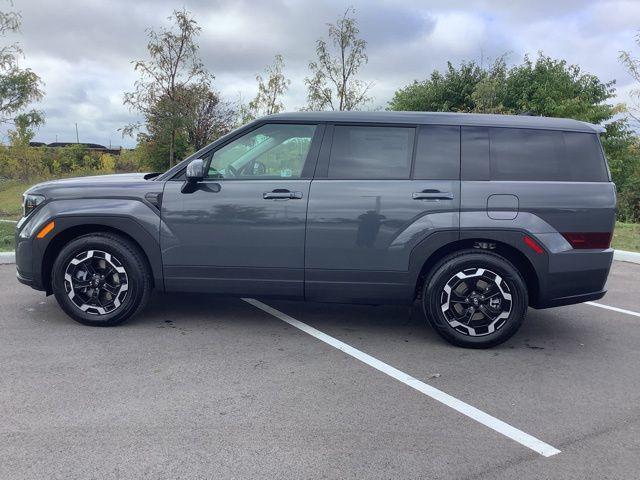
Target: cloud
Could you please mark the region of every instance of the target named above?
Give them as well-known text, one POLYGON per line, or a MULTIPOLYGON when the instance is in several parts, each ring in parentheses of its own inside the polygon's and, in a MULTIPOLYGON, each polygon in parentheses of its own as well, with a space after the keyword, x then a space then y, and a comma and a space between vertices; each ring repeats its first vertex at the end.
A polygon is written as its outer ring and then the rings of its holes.
MULTIPOLYGON (((632 81, 617 59, 619 50, 630 49, 640 54, 633 37, 640 26, 640 2, 581 0, 518 2, 491 0, 468 1, 354 0, 305 1, 285 0, 185 0, 184 6, 192 12, 202 28, 199 40, 201 57, 216 77, 214 86, 232 101, 241 93, 246 101, 255 94, 255 75, 271 62, 276 52, 285 55, 286 73, 293 81, 285 102, 288 110, 303 107, 307 98, 304 84, 308 63, 314 57, 316 40, 326 34, 326 23, 335 21, 350 4, 355 7, 362 37, 368 41, 369 63, 362 69, 362 79, 375 83, 370 93, 376 98, 372 107, 384 107, 396 89, 416 79, 425 79, 432 70, 444 68, 448 59, 456 63, 467 60, 489 61, 506 52, 511 52, 510 60, 518 63, 526 53, 534 55, 541 50, 554 57, 564 58, 606 81, 617 79, 621 100, 627 100, 632 81)), ((133 139, 122 139, 117 129, 138 118, 122 105, 123 92, 131 90, 136 76, 130 61, 145 57, 146 29, 168 25, 166 17, 183 4, 168 0, 112 0, 108 2, 76 0, 62 2, 18 1, 14 7, 23 13, 22 33, 14 38, 20 41, 25 53, 23 64, 34 69, 45 82, 46 98, 36 107, 45 111, 47 122, 36 135, 41 141, 74 140, 77 121, 81 141, 132 146, 133 139)))

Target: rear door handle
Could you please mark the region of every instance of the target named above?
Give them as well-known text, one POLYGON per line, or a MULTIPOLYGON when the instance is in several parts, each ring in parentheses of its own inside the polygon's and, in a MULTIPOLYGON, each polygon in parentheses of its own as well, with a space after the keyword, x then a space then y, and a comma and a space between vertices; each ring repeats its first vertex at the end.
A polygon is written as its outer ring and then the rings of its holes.
POLYGON ((429 191, 415 192, 411 195, 414 200, 453 200, 454 196, 453 192, 442 192, 438 191, 428 190, 429 191))
POLYGON ((302 192, 293 191, 293 192, 286 189, 276 189, 270 192, 263 192, 263 199, 271 200, 284 199, 302 199, 303 195, 302 192))

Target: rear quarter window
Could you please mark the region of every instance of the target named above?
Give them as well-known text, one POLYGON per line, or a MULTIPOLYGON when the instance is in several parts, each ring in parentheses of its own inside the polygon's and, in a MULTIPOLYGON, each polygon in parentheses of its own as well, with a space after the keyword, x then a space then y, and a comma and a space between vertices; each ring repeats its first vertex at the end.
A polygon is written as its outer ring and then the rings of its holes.
POLYGON ((594 182, 608 181, 605 163, 597 136, 589 133, 569 132, 546 130, 511 128, 489 128, 490 160, 490 176, 492 180, 505 181, 561 181, 594 182))
POLYGON ((596 134, 573 132, 563 132, 566 156, 566 160, 571 166, 570 170, 574 181, 584 181, 597 182, 608 181, 608 173, 600 142, 596 134))

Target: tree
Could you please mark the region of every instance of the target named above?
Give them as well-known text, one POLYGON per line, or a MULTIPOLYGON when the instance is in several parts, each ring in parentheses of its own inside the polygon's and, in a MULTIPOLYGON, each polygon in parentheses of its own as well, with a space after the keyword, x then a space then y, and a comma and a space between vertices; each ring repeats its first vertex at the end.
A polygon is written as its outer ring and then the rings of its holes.
POLYGON ((505 98, 505 87, 507 75, 506 54, 499 57, 489 69, 476 84, 471 95, 471 99, 473 103, 473 111, 479 113, 488 113, 495 114, 506 113, 506 108, 503 103, 505 98))
MULTIPOLYGON (((620 51, 619 55, 619 59, 627 69, 629 73, 636 82, 640 83, 640 59, 633 57, 629 51, 620 51)), ((635 104, 628 107, 627 112, 636 122, 640 122, 640 87, 637 87, 631 90, 630 95, 635 100, 635 104)), ((638 46, 640 46, 640 32, 635 37, 635 41, 638 46)))
MULTIPOLYGON (((0 122, 14 122, 19 129, 18 123, 32 122, 28 125, 37 126, 44 122, 44 115, 40 111, 32 110, 25 114, 21 113, 30 104, 43 98, 42 82, 39 76, 30 69, 20 68, 18 60, 23 52, 18 42, 0 47, 0 122), (22 117, 18 120, 17 115, 22 117)), ((0 11, 0 37, 19 30, 21 23, 21 15, 15 11, 4 12, 0 11)))
POLYGON ((350 6, 334 24, 328 24, 328 42, 320 38, 316 43, 316 50, 317 60, 309 63, 311 76, 304 79, 307 86, 308 110, 355 110, 368 103, 371 99, 367 94, 372 85, 355 78, 361 67, 369 61, 366 52, 366 41, 358 37, 359 31, 354 9, 350 6))
POLYGON ((396 91, 389 105, 389 110, 408 111, 446 111, 469 112, 474 111, 476 106, 473 96, 476 87, 487 74, 474 62, 464 62, 457 68, 447 61, 447 68, 444 73, 434 70, 429 78, 421 82, 415 81, 410 85, 396 91))
POLYGON ((526 55, 522 64, 507 68, 504 55, 500 57, 488 68, 482 68, 473 61, 462 63, 458 69, 449 62, 445 74, 435 70, 427 81, 417 82, 396 91, 388 106, 390 110, 451 111, 464 112, 525 114, 573 118, 598 124, 610 119, 619 111, 619 106, 606 102, 614 96, 614 82, 602 82, 597 76, 582 72, 579 66, 567 64, 566 60, 559 60, 540 54, 534 62, 526 55))
POLYGON ((184 104, 186 121, 185 127, 189 144, 195 151, 199 150, 215 139, 231 131, 234 127, 236 115, 235 109, 229 104, 221 100, 220 95, 209 88, 204 84, 190 86, 184 97, 184 104))
POLYGON ((540 54, 534 63, 527 55, 522 64, 512 67, 506 78, 504 104, 507 112, 518 114, 523 113, 553 117, 572 118, 598 124, 611 119, 619 110, 619 106, 607 102, 615 96, 615 81, 603 82, 597 76, 583 72, 578 65, 570 65, 564 60, 556 59, 540 54))
POLYGON ((249 110, 254 117, 274 114, 282 111, 284 108, 281 98, 287 91, 291 81, 285 77, 283 72, 284 68, 284 60, 281 54, 275 55, 273 64, 267 67, 265 71, 267 78, 266 82, 259 73, 256 77, 258 84, 258 92, 255 98, 249 104, 249 110))
POLYGON ((44 166, 40 150, 29 146, 29 143, 33 138, 35 134, 33 127, 38 125, 42 121, 40 116, 36 114, 27 113, 18 115, 14 121, 15 128, 8 131, 9 147, 3 152, 2 165, 2 170, 5 175, 25 181, 30 181, 36 178, 42 173, 44 166))
MULTIPOLYGON (((124 102, 131 110, 141 113, 144 117, 148 133, 157 141, 167 141, 169 166, 173 166, 175 160, 179 131, 184 128, 187 121, 183 104, 185 95, 193 84, 208 88, 213 77, 205 68, 198 54, 198 45, 194 42, 201 30, 189 12, 184 9, 175 11, 168 19, 174 24, 171 29, 163 28, 159 31, 149 30, 147 49, 150 59, 134 61, 134 70, 140 73, 140 78, 136 81, 132 92, 125 93, 124 102)), ((126 126, 123 130, 123 134, 132 134, 142 126, 138 123, 126 126)))

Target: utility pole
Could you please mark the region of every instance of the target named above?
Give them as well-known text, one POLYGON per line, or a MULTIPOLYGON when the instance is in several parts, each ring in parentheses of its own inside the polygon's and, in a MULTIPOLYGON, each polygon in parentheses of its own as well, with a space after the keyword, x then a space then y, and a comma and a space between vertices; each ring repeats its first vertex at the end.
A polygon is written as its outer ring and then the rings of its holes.
POLYGON ((81 143, 79 141, 79 139, 78 130, 77 121, 75 124, 76 136, 77 144, 81 143))

